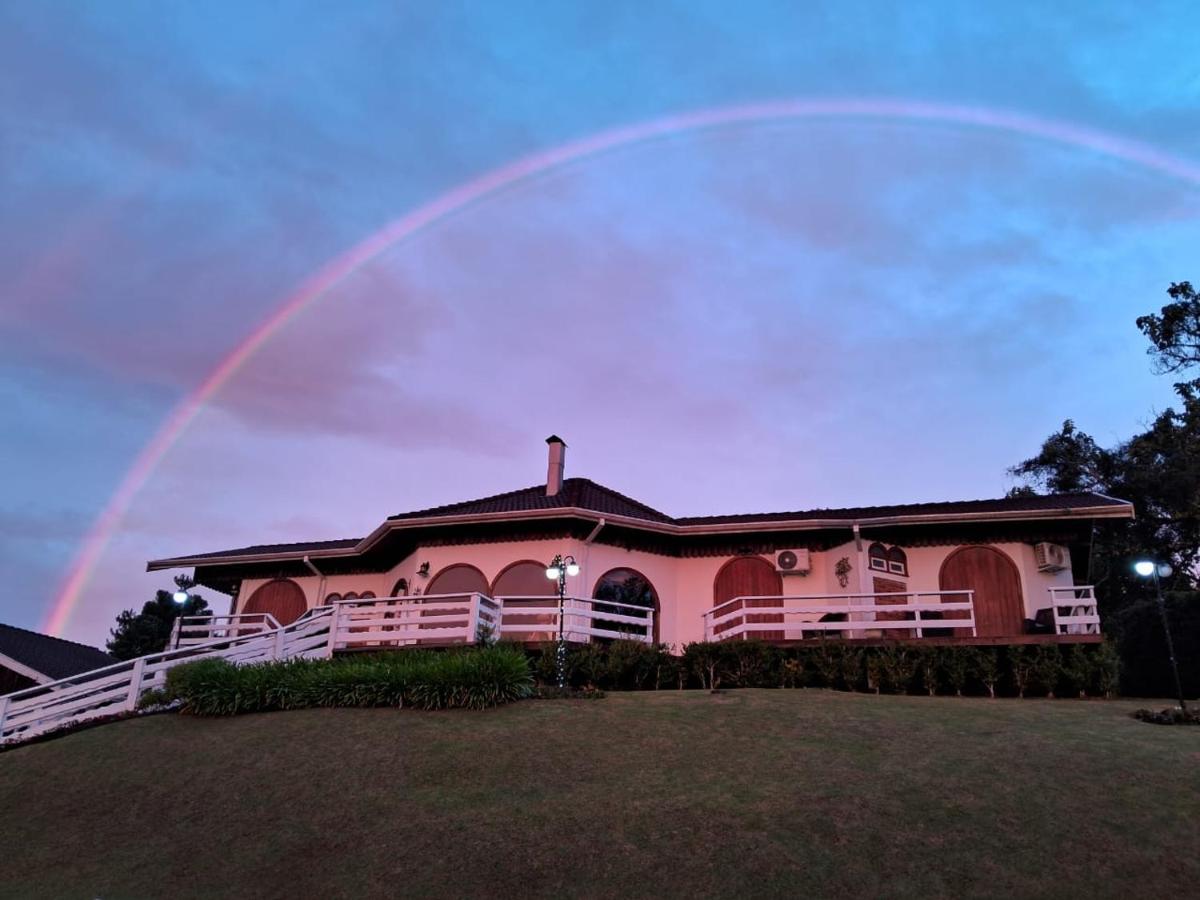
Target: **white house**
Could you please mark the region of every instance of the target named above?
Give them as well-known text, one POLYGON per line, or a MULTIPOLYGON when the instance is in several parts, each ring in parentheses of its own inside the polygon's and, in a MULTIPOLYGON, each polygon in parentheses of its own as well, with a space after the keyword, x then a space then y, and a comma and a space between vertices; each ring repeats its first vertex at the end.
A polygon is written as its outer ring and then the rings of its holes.
POLYGON ((506 493, 392 516, 363 538, 254 546, 150 561, 148 570, 191 569, 196 583, 232 595, 230 624, 243 626, 267 615, 284 626, 316 608, 336 607, 362 623, 340 648, 468 641, 481 621, 511 640, 537 641, 551 638, 558 627, 558 583, 545 574, 555 556, 572 557, 562 626, 571 641, 626 635, 681 646, 690 641, 756 638, 779 642, 818 638, 986 643, 1100 641, 1099 621, 1086 575, 1088 548, 1097 521, 1134 515, 1131 503, 1094 493, 676 518, 585 478, 564 478, 566 444, 551 436, 546 483, 506 493))

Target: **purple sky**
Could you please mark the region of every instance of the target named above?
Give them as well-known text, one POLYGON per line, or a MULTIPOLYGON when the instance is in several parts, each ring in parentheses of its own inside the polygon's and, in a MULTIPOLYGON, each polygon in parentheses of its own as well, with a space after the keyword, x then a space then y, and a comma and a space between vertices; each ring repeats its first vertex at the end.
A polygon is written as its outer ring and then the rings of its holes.
MULTIPOLYGON (((557 431, 570 443, 567 467, 676 515, 999 496, 1011 485, 1004 473, 1069 416, 1105 443, 1126 436, 1171 400, 1169 380, 1152 375, 1132 319, 1163 304, 1169 281, 1196 278, 1197 188, 1094 152, 977 128, 848 118, 738 125, 629 146, 518 184, 387 251, 290 322, 214 397, 140 490, 96 566, 64 634, 99 644, 119 609, 140 605, 171 578, 143 573, 146 559, 261 542, 362 536, 389 513, 526 486, 545 477, 545 435, 557 431)), ((174 408, 311 273, 390 221, 496 166, 597 132, 684 112, 783 98, 881 97, 994 108, 1078 124, 1200 161, 1199 69, 1192 5, 911 3, 735 4, 70 3, 0 2, 0 395, 3 399, 0 621, 35 628, 49 610, 86 535, 139 451, 174 408)))

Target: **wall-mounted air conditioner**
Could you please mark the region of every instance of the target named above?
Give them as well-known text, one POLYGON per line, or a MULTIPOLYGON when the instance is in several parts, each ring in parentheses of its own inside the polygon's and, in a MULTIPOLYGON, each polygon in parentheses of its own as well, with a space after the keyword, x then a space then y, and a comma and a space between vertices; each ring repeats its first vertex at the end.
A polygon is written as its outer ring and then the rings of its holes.
POLYGON ((774 557, 776 571, 784 575, 807 575, 811 569, 809 549, 801 548, 802 549, 784 550, 776 551, 774 557))
POLYGON ((1034 544, 1035 561, 1039 572, 1056 572, 1070 569, 1071 563, 1068 547, 1058 544, 1042 542, 1034 544))

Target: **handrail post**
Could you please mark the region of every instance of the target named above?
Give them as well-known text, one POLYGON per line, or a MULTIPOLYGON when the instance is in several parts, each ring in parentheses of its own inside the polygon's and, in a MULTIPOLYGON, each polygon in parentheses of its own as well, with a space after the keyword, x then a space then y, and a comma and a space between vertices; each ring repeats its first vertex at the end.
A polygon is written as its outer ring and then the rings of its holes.
POLYGON ((167 645, 169 649, 178 649, 181 630, 182 616, 177 616, 174 620, 170 637, 167 645))
POLYGON ((341 607, 340 603, 333 603, 330 618, 327 649, 326 650, 326 658, 332 658, 335 644, 338 625, 339 613, 341 607))
POLYGON ((272 659, 277 660, 281 660, 285 658, 285 641, 286 635, 283 627, 279 627, 275 632, 274 640, 272 650, 272 659))
POLYGON ((473 644, 477 642, 477 638, 479 625, 479 611, 481 594, 474 592, 470 595, 470 600, 467 632, 464 643, 473 644))
POLYGON ((145 657, 139 657, 134 663, 129 690, 124 707, 126 711, 133 711, 136 709, 138 700, 140 696, 146 660, 145 657))
POLYGON ((969 600, 971 607, 971 619, 972 625, 971 627, 972 637, 977 637, 976 614, 974 589, 969 591, 969 600))

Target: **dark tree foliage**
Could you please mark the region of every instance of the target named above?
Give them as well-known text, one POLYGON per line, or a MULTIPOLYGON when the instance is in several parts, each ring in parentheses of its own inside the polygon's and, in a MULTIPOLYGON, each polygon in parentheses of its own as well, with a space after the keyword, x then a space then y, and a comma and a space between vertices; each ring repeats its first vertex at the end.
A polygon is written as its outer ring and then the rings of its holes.
POLYGON ((172 591, 158 590, 154 600, 146 603, 140 613, 135 613, 132 609, 121 612, 117 617, 117 626, 110 631, 111 636, 107 643, 108 652, 121 661, 164 650, 169 639, 176 618, 182 615, 190 616, 207 614, 209 610, 207 602, 200 596, 190 595, 188 600, 181 604, 175 602, 172 591))
MULTIPOLYGON (((1161 412, 1145 431, 1108 449, 1100 446, 1070 420, 1044 442, 1039 453, 1009 470, 1028 486, 1057 492, 1096 491, 1133 502, 1137 518, 1097 525, 1086 577, 1095 584, 1105 629, 1116 637, 1123 664, 1122 687, 1126 693, 1173 695, 1173 686, 1165 661, 1162 629, 1150 584, 1134 575, 1131 564, 1138 558, 1153 557, 1171 564, 1175 573, 1162 586, 1173 597, 1170 612, 1178 656, 1188 694, 1200 693, 1200 670, 1185 661, 1200 656, 1200 618, 1194 613, 1200 560, 1200 380, 1174 385, 1180 403, 1161 412)), ((1138 318, 1137 325, 1150 339, 1161 371, 1175 372, 1200 363, 1200 298, 1187 281, 1170 286, 1171 303, 1160 314, 1138 318)))
POLYGON ((1163 307, 1159 313, 1139 317, 1136 321, 1137 326, 1150 341, 1152 346, 1148 351, 1154 358, 1160 372, 1177 372, 1200 363, 1200 297, 1188 280, 1170 285, 1168 293, 1173 302, 1163 307))

